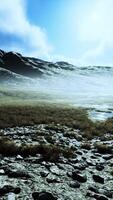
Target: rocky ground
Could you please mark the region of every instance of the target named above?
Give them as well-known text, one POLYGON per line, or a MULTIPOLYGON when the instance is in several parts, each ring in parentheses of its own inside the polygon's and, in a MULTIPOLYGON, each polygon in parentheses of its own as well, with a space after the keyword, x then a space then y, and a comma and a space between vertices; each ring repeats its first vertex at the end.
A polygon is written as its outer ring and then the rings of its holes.
MULTIPOLYGON (((21 155, 18 155, 10 157, 0 156, 0 199, 6 200, 7 199, 14 200, 12 199, 17 199, 27 200, 31 199, 44 200, 56 200, 54 199, 63 200, 91 200, 89 199, 106 200, 113 199, 113 166, 112 139, 111 135, 107 134, 102 138, 94 138, 89 141, 83 138, 83 134, 78 130, 64 126, 56 125, 45 125, 41 124, 36 126, 19 127, 13 128, 1 129, 0 132, 1 137, 6 137, 14 140, 17 145, 23 144, 43 144, 60 146, 64 148, 70 148, 73 152, 73 157, 66 157, 62 155, 58 157, 57 161, 49 161, 44 159, 40 153, 34 156, 29 156, 25 157, 21 155)), ((51 151, 51 156, 53 153, 51 151)))

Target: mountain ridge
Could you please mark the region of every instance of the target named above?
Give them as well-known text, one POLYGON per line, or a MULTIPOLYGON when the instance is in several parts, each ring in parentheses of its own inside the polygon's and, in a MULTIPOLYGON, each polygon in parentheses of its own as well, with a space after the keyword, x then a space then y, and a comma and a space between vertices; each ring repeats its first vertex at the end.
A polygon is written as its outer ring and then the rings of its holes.
MULTIPOLYGON (((74 70, 74 66, 68 63, 64 62, 58 62, 54 63, 42 60, 37 58, 29 57, 25 57, 23 56, 19 53, 11 51, 12 52, 6 52, 2 50, 0 50, 0 67, 4 69, 4 71, 7 70, 9 70, 5 72, 11 72, 21 76, 21 75, 30 78, 35 78, 40 77, 44 75, 50 75, 58 73, 57 71, 56 73, 56 69, 73 70, 74 70)), ((1 71, 0 73, 1 75, 1 71)))
POLYGON ((0 83, 7 82, 26 82, 27 80, 31 81, 36 79, 38 78, 42 78, 53 77, 58 75, 63 76, 61 75, 68 77, 66 76, 71 76, 78 74, 84 76, 103 73, 107 73, 107 75, 112 74, 113 74, 113 67, 107 66, 85 66, 81 67, 79 66, 75 66, 67 62, 61 61, 53 63, 55 62, 53 62, 45 61, 41 59, 32 57, 26 57, 20 54, 21 53, 14 52, 12 51, 8 52, 1 50, 0 51, 0 83))

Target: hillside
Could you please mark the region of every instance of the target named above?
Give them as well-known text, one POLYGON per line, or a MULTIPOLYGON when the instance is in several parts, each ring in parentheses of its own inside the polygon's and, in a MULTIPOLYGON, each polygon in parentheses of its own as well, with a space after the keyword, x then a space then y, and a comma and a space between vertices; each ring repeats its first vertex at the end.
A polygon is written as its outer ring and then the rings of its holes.
POLYGON ((14 52, 6 52, 2 50, 0 50, 0 67, 2 67, 4 69, 9 70, 7 71, 3 70, 0 70, 0 79, 2 75, 2 80, 3 78, 7 78, 9 79, 11 77, 15 79, 21 76, 17 76, 16 74, 31 78, 34 78, 41 77, 44 75, 49 75, 56 74, 60 73, 60 69, 67 70, 74 70, 74 66, 65 62, 58 62, 54 63, 45 61, 42 60, 37 58, 25 57, 18 53, 14 52), (13 74, 11 73, 12 71, 13 73, 13 74), (4 75, 3 72, 3 71, 4 71, 4 75), (14 74, 15 72, 15 76, 14 74), (6 75, 7 73, 7 77, 6 75))

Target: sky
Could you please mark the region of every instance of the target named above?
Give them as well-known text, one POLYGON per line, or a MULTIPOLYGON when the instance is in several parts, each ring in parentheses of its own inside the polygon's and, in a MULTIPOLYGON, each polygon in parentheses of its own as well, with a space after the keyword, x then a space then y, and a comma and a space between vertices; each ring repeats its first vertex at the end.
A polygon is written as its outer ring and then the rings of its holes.
POLYGON ((113 66, 113 0, 0 0, 0 48, 7 51, 16 51, 28 56, 32 56, 51 61, 55 62, 60 60, 69 62, 76 65, 107 65, 113 66))

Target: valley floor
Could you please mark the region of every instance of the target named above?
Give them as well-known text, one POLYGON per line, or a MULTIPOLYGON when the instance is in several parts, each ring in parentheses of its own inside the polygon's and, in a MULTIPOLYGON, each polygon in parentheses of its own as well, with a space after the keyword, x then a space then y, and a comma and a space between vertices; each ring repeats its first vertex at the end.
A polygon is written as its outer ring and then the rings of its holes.
POLYGON ((49 101, 41 101, 42 97, 36 101, 36 94, 31 100, 29 93, 27 97, 24 93, 11 93, 10 91, 5 93, 1 89, 0 104, 0 199, 6 200, 7 199, 12 199, 30 200, 28 199, 47 200, 82 200, 89 199, 106 200, 113 199, 113 144, 112 146, 113 138, 113 119, 109 119, 101 122, 94 122, 89 119, 86 109, 72 107, 68 105, 54 103, 49 101))
POLYGON ((1 155, 0 160, 0 199, 19 199, 23 200, 36 199, 55 200, 53 199, 64 200, 104 199, 103 200, 113 199, 113 190, 112 186, 113 182, 113 155, 112 138, 110 134, 105 134, 102 141, 102 137, 95 137, 91 140, 87 140, 82 133, 77 129, 62 125, 57 124, 57 125, 52 124, 50 125, 41 124, 37 125, 1 129, 0 133, 1 137, 1 142, 0 151, 1 155))

